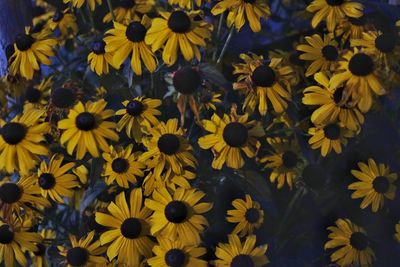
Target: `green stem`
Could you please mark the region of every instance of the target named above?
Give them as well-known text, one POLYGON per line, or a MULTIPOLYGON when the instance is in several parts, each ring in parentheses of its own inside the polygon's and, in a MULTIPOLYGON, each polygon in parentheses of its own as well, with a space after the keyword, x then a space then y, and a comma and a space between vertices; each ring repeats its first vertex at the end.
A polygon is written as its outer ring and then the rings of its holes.
POLYGON ((113 11, 113 7, 111 1, 112 0, 107 0, 107 2, 108 8, 111 14, 113 22, 114 20, 115 22, 115 16, 113 11))
POLYGON ((233 25, 230 30, 227 38, 225 42, 221 52, 216 63, 219 64, 221 61, 224 55, 231 40, 233 36, 234 30, 235 29, 233 25))
POLYGON ((217 30, 216 34, 216 38, 218 39, 221 33, 222 26, 224 19, 224 14, 226 13, 221 13, 220 16, 217 30))

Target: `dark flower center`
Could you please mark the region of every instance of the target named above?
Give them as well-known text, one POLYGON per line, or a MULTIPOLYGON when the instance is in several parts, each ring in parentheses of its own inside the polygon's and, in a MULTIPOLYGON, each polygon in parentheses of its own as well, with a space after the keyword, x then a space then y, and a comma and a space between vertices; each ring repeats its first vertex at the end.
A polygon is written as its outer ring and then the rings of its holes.
POLYGON ((201 84, 201 77, 198 71, 190 66, 185 66, 174 73, 173 80, 173 84, 175 88, 179 93, 187 95, 193 94, 200 86, 201 84))
POLYGON ((0 244, 9 244, 13 241, 14 237, 14 233, 11 231, 9 226, 7 225, 4 225, 0 226, 0 244))
POLYGON ((364 233, 360 232, 353 232, 350 238, 350 245, 354 248, 361 251, 362 250, 366 249, 368 245, 368 239, 366 235, 364 233))
POLYGON ((117 192, 110 192, 107 190, 102 191, 100 194, 98 194, 96 198, 100 201, 108 203, 109 202, 113 201, 115 199, 116 193, 117 192))
POLYGON ((135 1, 133 0, 120 0, 120 1, 119 5, 124 8, 129 9, 134 7, 135 5, 135 1))
POLYGON ((290 169, 296 166, 298 161, 298 157, 297 157, 296 153, 295 153, 291 151, 287 151, 283 153, 282 158, 283 164, 285 167, 290 169))
POLYGON ((373 187, 376 192, 382 194, 386 193, 389 189, 390 185, 389 181, 386 177, 382 176, 377 176, 373 181, 373 187))
POLYGON ((128 169, 129 165, 127 160, 123 158, 117 158, 113 160, 112 165, 112 170, 117 173, 123 173, 128 169))
POLYGON ((0 186, 0 200, 5 203, 10 204, 17 202, 21 197, 23 193, 22 189, 17 185, 13 183, 6 183, 0 186))
POLYGON ((178 137, 174 134, 164 134, 159 138, 158 143, 158 147, 161 152, 168 155, 171 155, 175 153, 179 150, 180 146, 180 142, 178 137))
POLYGON ((98 55, 106 53, 105 52, 105 45, 106 45, 104 41, 102 40, 98 41, 97 41, 92 44, 92 52, 93 52, 98 55))
POLYGON ((348 18, 351 24, 357 26, 364 26, 367 22, 366 18, 364 15, 359 18, 349 17, 348 18))
POLYGON ((142 230, 142 226, 140 220, 136 218, 129 218, 125 220, 124 221, 121 226, 121 232, 123 236, 129 239, 134 239, 140 236, 142 230))
POLYGON ((31 103, 38 103, 40 99, 42 94, 40 90, 37 89, 32 87, 28 87, 25 93, 25 99, 31 103))
POLYGON ((53 17, 53 21, 55 22, 59 22, 63 19, 64 15, 64 13, 62 11, 58 10, 54 13, 53 17))
POLYGON ((17 48, 21 51, 25 51, 32 47, 33 42, 34 44, 34 39, 32 36, 25 34, 18 34, 15 41, 17 48))
POLYGON ((252 4, 256 2, 256 0, 244 0, 245 3, 248 3, 252 4))
POLYGON ((358 76, 366 76, 372 73, 374 69, 374 63, 371 57, 363 53, 358 53, 353 56, 350 60, 349 65, 349 69, 353 75, 358 76))
POLYGON ((330 124, 326 126, 325 126, 323 130, 324 130, 325 137, 331 140, 337 140, 340 136, 340 127, 336 124, 330 124))
POLYGON ((233 122, 226 125, 223 131, 223 138, 224 140, 229 146, 234 147, 241 147, 245 144, 246 144, 248 137, 248 131, 246 127, 241 123, 237 122, 233 122))
POLYGON ((132 116, 136 116, 140 115, 143 111, 144 110, 144 106, 142 102, 135 100, 131 100, 126 107, 126 112, 132 116))
POLYGON ((188 213, 188 210, 185 204, 181 201, 172 201, 167 204, 167 205, 164 212, 167 219, 169 221, 173 223, 180 223, 184 222, 187 217, 188 213))
POLYGON ((327 45, 322 48, 322 54, 325 59, 329 61, 335 61, 337 59, 338 55, 338 51, 336 47, 331 45, 327 45))
POLYGON ((35 253, 34 251, 34 255, 39 256, 44 256, 46 252, 46 246, 40 243, 36 245, 38 250, 35 253))
POLYGON ((88 251, 84 248, 80 247, 76 247, 69 249, 67 253, 67 263, 73 266, 81 266, 85 264, 88 260, 89 259, 89 255, 88 251))
POLYGON ((245 216, 246 220, 250 223, 255 223, 259 220, 260 216, 260 215, 259 211, 255 208, 251 208, 246 211, 245 216))
POLYGON ((96 124, 96 120, 93 114, 92 114, 88 112, 81 112, 76 118, 76 125, 78 129, 85 131, 89 131, 95 128, 96 124))
POLYGON ((384 53, 388 53, 393 51, 396 46, 396 36, 395 36, 392 34, 387 33, 383 33, 375 39, 375 45, 377 49, 384 53))
POLYGON ((165 255, 165 260, 166 264, 170 267, 183 267, 185 263, 186 257, 184 252, 180 249, 170 249, 165 255))
POLYGON ((344 89, 344 87, 340 87, 336 89, 333 95, 333 98, 336 104, 338 104, 342 101, 344 89))
POLYGON ((343 4, 344 0, 326 0, 326 3, 331 6, 339 6, 343 4))
POLYGON ((252 256, 241 254, 239 255, 238 255, 233 258, 230 266, 233 267, 253 267, 255 266, 253 261, 251 257, 252 256))
POLYGON ((25 138, 27 131, 26 127, 23 125, 19 123, 14 122, 11 122, 7 123, 2 127, 0 132, 5 142, 11 145, 15 145, 19 143, 25 138))
POLYGON ((255 86, 268 87, 272 86, 274 84, 276 77, 274 70, 270 67, 265 65, 261 65, 256 68, 253 72, 251 77, 252 81, 255 86))
POLYGON ((206 93, 203 95, 201 95, 200 100, 201 103, 208 103, 212 101, 212 97, 211 93, 206 93))
POLYGON ((144 40, 147 31, 146 28, 139 22, 132 22, 127 26, 125 34, 127 38, 132 42, 140 42, 144 40))
POLYGON ((189 31, 191 27, 191 21, 188 15, 183 11, 177 10, 179 11, 176 11, 172 12, 168 20, 168 26, 173 32, 178 33, 185 33, 189 31))
POLYGON ((52 90, 51 97, 52 102, 56 107, 61 108, 67 108, 72 106, 75 102, 77 98, 77 97, 73 89, 65 88, 60 87, 54 90, 52 90))
POLYGON ((38 183, 40 187, 46 190, 52 189, 55 186, 56 182, 55 177, 50 173, 42 173, 38 179, 38 183))

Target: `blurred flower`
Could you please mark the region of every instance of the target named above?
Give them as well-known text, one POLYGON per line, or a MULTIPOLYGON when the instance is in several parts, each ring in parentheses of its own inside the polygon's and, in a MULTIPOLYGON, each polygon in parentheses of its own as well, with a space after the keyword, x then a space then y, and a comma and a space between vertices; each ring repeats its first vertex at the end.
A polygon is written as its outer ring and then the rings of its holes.
POLYGON ((37 251, 31 252, 29 253, 31 258, 32 258, 32 262, 35 267, 49 267, 50 265, 50 261, 47 256, 46 253, 47 249, 46 242, 50 242, 54 240, 56 237, 56 233, 54 230, 50 229, 43 229, 38 233, 42 236, 42 241, 38 243, 34 244, 37 246, 37 251))
POLYGON ((54 31, 57 29, 61 32, 61 37, 68 37, 68 36, 77 34, 78 30, 78 26, 76 22, 76 18, 73 14, 69 13, 71 12, 67 9, 63 11, 61 10, 56 10, 53 15, 51 19, 51 20, 48 21, 48 25, 51 30, 54 31))
POLYGON ((102 3, 102 0, 63 0, 64 3, 72 3, 72 6, 76 8, 81 8, 84 3, 87 2, 88 6, 89 6, 91 11, 94 11, 95 9, 96 4, 99 5, 103 4, 102 3))
POLYGON ((24 96, 26 103, 30 103, 38 107, 42 105, 46 105, 48 103, 48 99, 50 92, 51 87, 53 83, 53 77, 51 76, 47 78, 43 78, 40 83, 40 84, 33 86, 28 86, 25 91, 24 96))
MULTIPOLYGON (((115 17, 115 21, 123 24, 128 23, 134 20, 138 20, 140 15, 149 13, 153 8, 155 4, 155 0, 119 0, 113 8, 113 12, 115 17)), ((104 23, 110 22, 114 19, 109 11, 104 17, 103 20, 104 23)))

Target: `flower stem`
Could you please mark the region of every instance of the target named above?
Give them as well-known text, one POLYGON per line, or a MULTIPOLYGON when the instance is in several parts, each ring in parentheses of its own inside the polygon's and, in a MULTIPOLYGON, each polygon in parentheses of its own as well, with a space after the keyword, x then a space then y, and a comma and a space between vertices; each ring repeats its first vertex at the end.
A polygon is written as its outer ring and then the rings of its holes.
POLYGON ((224 19, 224 13, 221 13, 220 16, 217 30, 216 34, 216 38, 218 39, 221 33, 222 26, 224 19))
POLYGON ((107 0, 107 2, 108 8, 111 14, 113 22, 114 20, 115 22, 115 16, 114 14, 112 5, 111 0, 107 0))
POLYGON ((231 40, 233 36, 234 30, 235 29, 233 25, 231 26, 233 27, 231 27, 227 38, 225 42, 221 52, 217 60, 217 64, 219 64, 221 61, 224 55, 231 40))

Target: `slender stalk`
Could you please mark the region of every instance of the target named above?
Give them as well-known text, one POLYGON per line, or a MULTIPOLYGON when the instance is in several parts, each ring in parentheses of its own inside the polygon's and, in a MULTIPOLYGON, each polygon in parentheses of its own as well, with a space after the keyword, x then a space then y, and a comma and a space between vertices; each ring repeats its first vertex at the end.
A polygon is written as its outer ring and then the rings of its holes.
POLYGON ((226 13, 221 13, 220 16, 217 30, 216 34, 216 38, 218 39, 221 33, 222 26, 224 19, 224 14, 226 13))
POLYGON ((231 26, 233 27, 231 27, 227 38, 225 42, 221 52, 218 58, 217 63, 218 64, 220 63, 223 57, 230 42, 233 36, 234 30, 235 29, 233 25, 231 26))
POLYGON ((111 1, 112 0, 107 0, 107 2, 108 8, 111 14, 113 22, 114 20, 115 22, 115 16, 113 11, 113 7, 111 1))

